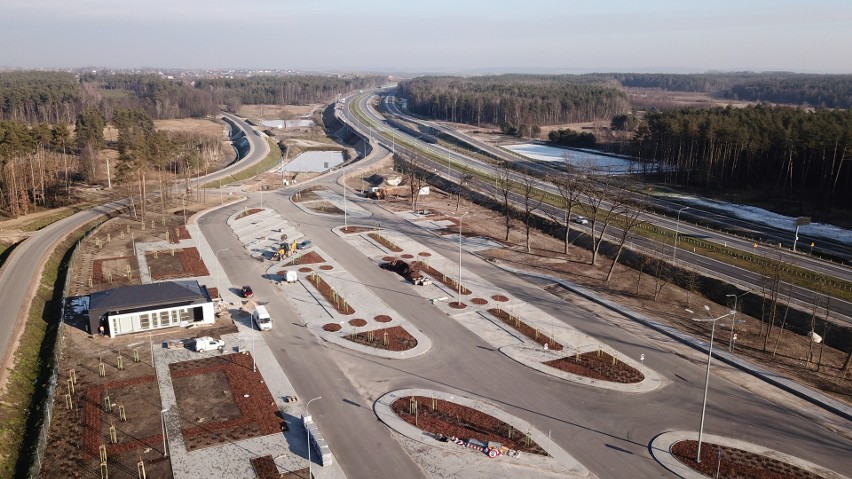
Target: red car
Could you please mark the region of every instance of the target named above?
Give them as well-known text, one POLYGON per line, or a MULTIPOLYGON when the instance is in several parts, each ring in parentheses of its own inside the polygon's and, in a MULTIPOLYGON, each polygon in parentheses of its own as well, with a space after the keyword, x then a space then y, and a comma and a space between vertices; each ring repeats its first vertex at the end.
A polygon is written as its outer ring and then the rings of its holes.
POLYGON ((246 285, 241 288, 241 293, 244 298, 249 298, 253 296, 253 291, 251 287, 252 286, 246 285))

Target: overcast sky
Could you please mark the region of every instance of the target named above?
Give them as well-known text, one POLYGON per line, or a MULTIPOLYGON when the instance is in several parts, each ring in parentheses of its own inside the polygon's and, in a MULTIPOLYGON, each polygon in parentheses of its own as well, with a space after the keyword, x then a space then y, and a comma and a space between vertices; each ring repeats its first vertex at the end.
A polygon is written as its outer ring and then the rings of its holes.
POLYGON ((62 67, 265 68, 309 70, 347 70, 475 72, 480 71, 558 71, 572 73, 595 71, 637 71, 690 72, 716 70, 787 71, 852 74, 852 1, 848 0, 450 0, 369 0, 0 0, 0 67, 62 67))

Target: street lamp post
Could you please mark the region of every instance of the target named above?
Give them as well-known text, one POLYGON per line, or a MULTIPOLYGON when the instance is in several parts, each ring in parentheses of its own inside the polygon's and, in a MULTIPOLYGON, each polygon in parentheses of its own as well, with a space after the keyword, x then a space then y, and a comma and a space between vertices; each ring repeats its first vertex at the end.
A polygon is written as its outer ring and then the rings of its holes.
MULTIPOLYGON (((715 331, 715 326, 717 321, 735 313, 734 311, 729 312, 719 317, 713 318, 710 314, 710 307, 704 304, 704 308, 710 317, 707 319, 699 319, 693 318, 693 321, 704 322, 711 322, 711 336, 708 351, 708 356, 703 400, 698 439, 696 462, 701 463, 701 448, 703 436, 703 431, 708 393, 713 343, 715 331)), ((694 314, 692 310, 686 309, 687 312, 694 314)))
POLYGON ((746 291, 740 295, 732 294, 726 294, 726 297, 730 297, 734 298, 734 304, 732 314, 733 312, 731 323, 731 329, 729 341, 729 352, 733 352, 733 343, 735 335, 734 330, 736 322, 737 302, 739 297, 749 293, 752 291, 746 291))
POLYGON ((460 307, 461 305, 460 297, 461 295, 461 288, 462 254, 462 223, 464 216, 470 212, 465 212, 459 216, 459 268, 458 272, 457 295, 457 302, 460 307))
POLYGON ((679 221, 681 212, 685 210, 689 209, 688 205, 687 207, 683 207, 679 209, 677 214, 676 229, 674 240, 673 258, 673 262, 675 261, 676 257, 676 253, 678 241, 679 227, 679 221))
POLYGON ((344 231, 348 231, 348 211, 346 197, 346 165, 344 164, 342 170, 342 174, 343 182, 342 180, 343 192, 344 214, 344 231))
POLYGON ((310 403, 323 397, 319 396, 310 400, 306 403, 305 410, 305 417, 303 418, 303 422, 306 430, 307 450, 308 448, 307 454, 309 469, 309 479, 312 477, 311 470, 312 466, 311 457, 311 452, 310 433, 307 425, 307 421, 312 421, 311 417, 308 410, 310 403))

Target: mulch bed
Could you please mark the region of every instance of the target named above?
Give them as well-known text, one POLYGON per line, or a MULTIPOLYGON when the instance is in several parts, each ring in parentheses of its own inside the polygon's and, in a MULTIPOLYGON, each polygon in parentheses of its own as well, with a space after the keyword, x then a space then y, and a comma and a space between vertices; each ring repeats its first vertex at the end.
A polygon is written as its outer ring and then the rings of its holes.
POLYGON ((543 364, 574 374, 595 379, 619 383, 637 383, 644 380, 644 376, 641 372, 621 361, 602 351, 592 351, 578 355, 579 359, 575 355, 544 362, 543 364))
POLYGON ((258 479, 308 479, 309 468, 304 468, 293 471, 279 473, 278 468, 274 461, 274 458, 270 455, 259 457, 251 459, 251 463, 253 467, 258 479))
POLYGON ((368 236, 374 240, 378 242, 391 251, 396 252, 401 252, 402 249, 386 238, 376 233, 369 233, 368 236))
POLYGON ((422 252, 418 253, 418 256, 423 257, 430 257, 431 255, 430 253, 426 252, 422 252))
MULTIPOLYGON (((424 272, 454 291, 459 291, 459 286, 456 280, 446 276, 446 275, 425 263, 417 261, 412 263, 412 265, 417 265, 420 271, 424 272)), ((460 291, 462 295, 470 295, 472 292, 462 285, 460 291)))
POLYGON ((235 353, 226 355, 170 364, 171 379, 175 386, 179 412, 182 419, 182 433, 186 448, 190 450, 256 437, 280 433, 284 425, 283 420, 278 415, 278 410, 260 372, 253 372, 253 361, 250 354, 235 353), (204 394, 230 394, 230 399, 240 412, 237 417, 228 417, 218 421, 212 418, 209 422, 200 423, 195 420, 208 414, 204 401, 191 401, 187 399, 195 395, 196 391, 179 391, 181 379, 201 374, 210 374, 221 370, 227 378, 228 391, 209 391, 204 394))
POLYGON ((404 259, 412 259, 414 256, 410 254, 404 254, 400 256, 404 259))
POLYGON ((376 228, 367 227, 361 226, 348 226, 340 229, 344 234, 363 233, 361 232, 372 231, 376 229, 376 228))
POLYGON ((468 306, 464 303, 462 303, 453 301, 453 302, 448 303, 449 307, 453 308, 454 309, 464 309, 468 306))
POLYGON ((343 328, 340 324, 336 323, 325 323, 322 328, 326 331, 329 332, 335 332, 339 331, 343 328))
POLYGON ((169 234, 170 243, 177 243, 181 240, 187 240, 192 238, 187 229, 185 225, 178 225, 170 228, 170 236, 169 234))
POLYGON ((701 463, 695 462, 697 450, 697 441, 688 440, 675 443, 672 447, 672 453, 677 460, 694 470, 709 477, 720 477, 736 479, 817 479, 822 477, 789 464, 764 456, 733 448, 702 442, 701 455, 701 463), (719 475, 715 475, 718 469, 719 475))
MULTIPOLYGON (((307 273, 312 271, 312 268, 308 267, 300 267, 298 271, 303 273, 307 273)), ((279 276, 285 276, 284 271, 280 271, 279 274, 279 276)))
POLYGON ((488 303, 488 302, 486 299, 482 298, 473 298, 470 300, 473 304, 480 305, 484 305, 488 303))
POLYGON ((244 211, 238 214, 235 219, 238 219, 246 217, 257 213, 263 210, 258 208, 257 208, 253 208, 244 211))
POLYGON ((503 295, 494 295, 490 297, 495 301, 501 302, 505 302, 509 301, 509 298, 503 295))
POLYGON ((324 263, 326 262, 323 257, 314 251, 310 251, 284 264, 283 266, 290 266, 304 264, 309 264, 324 263))
POLYGON ((334 268, 332 265, 326 265, 328 264, 319 266, 319 269, 322 270, 326 271, 331 270, 334 268))
POLYGON ((390 316, 386 315, 378 315, 373 318, 376 322, 382 323, 386 323, 391 321, 392 319, 390 316))
POLYGON ((327 283, 317 274, 314 274, 307 277, 308 282, 313 285, 332 306, 336 309, 338 313, 345 315, 354 314, 355 310, 346 301, 343 297, 337 294, 331 286, 327 283))
POLYGON ((395 260, 396 258, 392 256, 385 256, 381 259, 386 262, 391 262, 395 260))
POLYGON ((146 257, 147 263, 150 269, 151 278, 156 281, 175 278, 206 276, 210 274, 197 249, 193 248, 175 249, 173 256, 171 250, 146 253, 146 257))
POLYGON ((493 308, 488 310, 490 314, 499 319, 505 324, 523 334, 530 339, 544 346, 546 344, 550 350, 561 351, 563 346, 545 334, 516 317, 498 308, 493 308))
POLYGON ((406 397, 398 399, 392 403, 391 408, 404 421, 424 431, 445 436, 454 436, 464 440, 475 439, 485 442, 498 442, 509 448, 528 453, 549 456, 542 448, 526 436, 528 431, 519 431, 511 425, 480 411, 445 400, 420 396, 412 396, 416 402, 416 415, 413 409, 412 397, 406 397))
POLYGON ((366 326, 367 322, 366 320, 358 318, 359 319, 353 319, 347 322, 352 326, 355 327, 361 327, 366 326))
MULTIPOLYGON (((134 437, 119 433, 119 444, 110 444, 108 426, 111 422, 122 424, 116 418, 118 410, 117 404, 114 405, 112 414, 104 411, 104 396, 109 393, 115 402, 117 392, 128 387, 145 383, 151 383, 156 384, 156 376, 144 376, 131 379, 109 382, 104 384, 89 386, 83 394, 84 434, 83 444, 87 452, 94 456, 98 456, 98 447, 102 444, 106 444, 108 455, 118 455, 131 450, 142 449, 149 447, 158 451, 162 451, 162 436, 159 432, 145 437, 134 437)), ((132 419, 133 411, 128 411, 128 417, 132 419)))
POLYGON ((343 337, 356 343, 380 349, 392 351, 405 351, 414 348, 417 344, 417 340, 412 336, 401 326, 395 326, 393 327, 350 334, 343 337))

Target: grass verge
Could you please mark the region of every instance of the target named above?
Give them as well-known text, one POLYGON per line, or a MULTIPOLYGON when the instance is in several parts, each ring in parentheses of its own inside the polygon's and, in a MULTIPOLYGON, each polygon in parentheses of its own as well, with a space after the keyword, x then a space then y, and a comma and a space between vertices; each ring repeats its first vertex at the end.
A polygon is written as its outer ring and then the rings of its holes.
POLYGON ((14 354, 14 367, 10 372, 6 388, 0 400, 0 477, 28 477, 35 462, 38 443, 44 421, 45 408, 51 399, 49 395, 49 384, 56 362, 59 345, 57 338, 61 321, 61 308, 67 271, 75 242, 107 218, 100 218, 89 223, 73 233, 60 244, 49 257, 41 274, 23 331, 14 354))
POLYGON ((216 188, 256 176, 274 167, 280 161, 281 157, 280 150, 278 144, 267 138, 266 140, 269 145, 270 150, 266 157, 257 164, 251 167, 239 171, 233 174, 216 181, 205 184, 202 188, 216 188))

